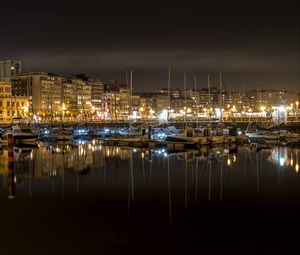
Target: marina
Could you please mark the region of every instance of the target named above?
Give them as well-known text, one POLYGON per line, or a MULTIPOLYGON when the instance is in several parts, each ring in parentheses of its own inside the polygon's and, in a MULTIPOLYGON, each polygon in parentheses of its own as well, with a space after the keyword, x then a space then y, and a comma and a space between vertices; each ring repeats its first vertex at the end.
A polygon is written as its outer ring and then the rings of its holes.
POLYGON ((0 85, 0 255, 240 255, 293 255, 299 250, 300 210, 300 108, 299 1, 64 1, 29 1, 1 1, 0 85))
POLYGON ((132 125, 120 127, 120 126, 101 127, 89 125, 59 126, 53 127, 50 125, 36 126, 32 126, 28 124, 18 124, 5 128, 0 131, 0 143, 7 144, 7 134, 12 134, 14 144, 35 144, 41 142, 51 142, 85 140, 86 141, 99 140, 105 145, 134 147, 153 148, 165 147, 172 149, 194 149, 206 146, 213 146, 225 144, 244 144, 254 142, 259 143, 285 145, 296 145, 300 143, 300 134, 296 131, 289 131, 282 126, 276 128, 260 129, 250 129, 249 126, 258 126, 260 123, 248 123, 247 127, 229 124, 226 126, 220 123, 213 125, 209 123, 196 128, 190 127, 182 128, 169 125, 153 126, 143 124, 132 126, 132 125))

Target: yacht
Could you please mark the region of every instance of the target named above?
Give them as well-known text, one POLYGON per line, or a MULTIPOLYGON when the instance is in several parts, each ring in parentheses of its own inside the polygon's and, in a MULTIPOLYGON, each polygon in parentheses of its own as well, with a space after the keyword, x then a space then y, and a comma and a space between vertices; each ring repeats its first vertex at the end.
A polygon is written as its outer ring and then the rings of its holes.
MULTIPOLYGON (((13 136, 14 143, 36 143, 36 140, 38 135, 30 129, 31 128, 24 124, 21 124, 17 125, 13 125, 11 129, 11 132, 13 136)), ((8 138, 7 136, 10 131, 8 130, 7 132, 1 135, 0 141, 3 142, 7 142, 8 138)))
POLYGON ((39 138, 43 140, 50 141, 63 141, 70 140, 73 138, 72 131, 71 129, 65 128, 43 128, 45 129, 41 130, 39 138))
POLYGON ((184 129, 179 129, 177 133, 172 135, 168 135, 165 140, 165 141, 176 142, 181 142, 185 143, 186 142, 193 143, 201 145, 208 145, 211 141, 209 136, 204 136, 205 132, 205 129, 195 128, 188 128, 184 129))

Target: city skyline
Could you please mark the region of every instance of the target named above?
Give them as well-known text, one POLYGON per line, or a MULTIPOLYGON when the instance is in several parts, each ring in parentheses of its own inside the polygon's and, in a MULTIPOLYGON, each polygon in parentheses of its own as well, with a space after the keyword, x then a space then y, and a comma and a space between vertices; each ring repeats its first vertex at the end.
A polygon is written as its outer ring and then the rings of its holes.
MULTIPOLYGON (((125 71, 132 69, 134 73, 134 91, 144 91, 166 87, 168 67, 172 66, 172 87, 182 88, 184 70, 197 77, 199 84, 205 84, 209 73, 217 82, 219 72, 223 74, 228 89, 240 89, 244 87, 272 89, 287 89, 299 92, 299 1, 289 1, 284 4, 249 2, 238 4, 231 1, 216 4, 205 1, 201 3, 172 3, 167 1, 156 6, 154 2, 150 4, 116 3, 95 3, 88 1, 84 6, 66 1, 56 5, 54 1, 42 7, 30 1, 25 3, 4 3, 3 8, 7 10, 14 10, 15 18, 2 28, 7 40, 1 40, 0 55, 1 59, 21 59, 24 67, 22 71, 42 71, 51 72, 61 75, 70 75, 78 73, 85 73, 90 76, 99 78, 104 82, 115 79, 125 82, 125 71)), ((3 20, 9 20, 10 12, 3 12, 3 20)))

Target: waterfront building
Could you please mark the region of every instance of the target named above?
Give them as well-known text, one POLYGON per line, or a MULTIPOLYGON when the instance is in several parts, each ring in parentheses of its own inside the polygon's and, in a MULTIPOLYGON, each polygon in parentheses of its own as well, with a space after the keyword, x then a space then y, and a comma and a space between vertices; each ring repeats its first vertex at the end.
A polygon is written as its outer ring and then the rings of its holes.
POLYGON ((126 84, 119 83, 118 81, 114 80, 107 84, 104 84, 103 95, 103 103, 104 115, 100 117, 102 118, 121 119, 127 119, 129 114, 130 109, 129 108, 130 101, 134 97, 130 98, 130 96, 129 89, 128 89, 126 84))
POLYGON ((62 106, 63 116, 65 120, 66 118, 71 121, 81 121, 79 120, 86 121, 93 117, 92 106, 92 94, 91 84, 81 75, 76 75, 78 76, 73 76, 69 78, 63 78, 62 83, 62 106))
POLYGON ((39 120, 43 119, 51 120, 58 117, 61 113, 62 99, 62 78, 53 74, 40 72, 35 72, 33 73, 23 73, 19 75, 15 76, 11 78, 12 86, 12 92, 13 96, 24 96, 28 98, 29 102, 29 112, 35 116, 33 117, 39 120))
POLYGON ((24 96, 14 95, 12 95, 11 84, 12 83, 7 81, 4 81, 0 82, 0 122, 3 123, 10 123, 14 121, 14 119, 21 118, 25 118, 25 117, 28 113, 28 97, 24 96))
POLYGON ((98 114, 103 111, 103 84, 100 80, 96 79, 92 79, 90 78, 89 77, 88 82, 91 87, 91 98, 93 110, 98 114))

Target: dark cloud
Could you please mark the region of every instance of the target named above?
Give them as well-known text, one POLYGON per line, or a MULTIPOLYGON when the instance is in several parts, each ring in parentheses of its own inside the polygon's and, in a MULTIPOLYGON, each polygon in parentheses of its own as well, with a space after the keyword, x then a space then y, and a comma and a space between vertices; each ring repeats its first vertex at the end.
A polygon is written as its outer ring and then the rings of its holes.
POLYGON ((70 74, 82 72, 104 79, 123 79, 125 70, 131 68, 135 69, 135 82, 137 90, 163 86, 166 82, 166 71, 168 66, 172 65, 174 86, 182 86, 182 72, 187 69, 190 74, 199 76, 199 81, 204 87, 207 74, 224 73, 229 88, 237 88, 241 86, 256 87, 258 83, 267 88, 285 88, 299 90, 299 1, 286 1, 278 3, 267 1, 202 1, 195 2, 183 1, 167 1, 163 2, 143 1, 136 3, 126 1, 118 2, 87 1, 76 3, 69 1, 50 1, 36 2, 30 1, 6 2, 1 5, 6 11, 1 14, 6 26, 1 26, 0 58, 17 58, 23 60, 23 68, 32 71, 49 71, 61 74, 70 74))

